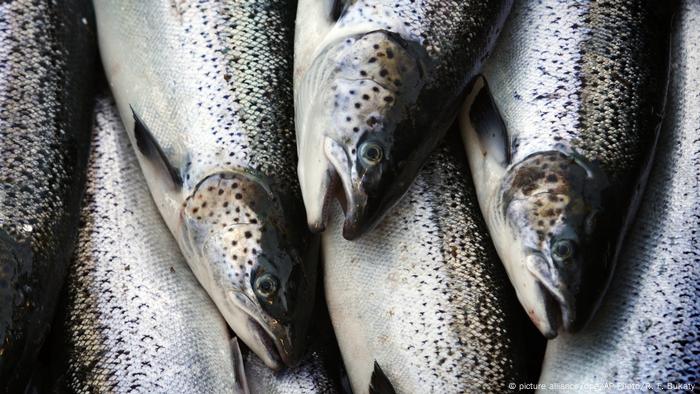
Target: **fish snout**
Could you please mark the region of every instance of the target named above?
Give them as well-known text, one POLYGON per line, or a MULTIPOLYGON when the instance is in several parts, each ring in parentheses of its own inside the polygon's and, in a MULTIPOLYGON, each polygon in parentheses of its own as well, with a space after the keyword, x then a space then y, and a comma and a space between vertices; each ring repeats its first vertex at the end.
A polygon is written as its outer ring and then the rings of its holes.
POLYGON ((559 266, 553 261, 537 254, 532 254, 527 257, 526 267, 530 274, 535 278, 541 294, 541 302, 544 307, 544 316, 538 316, 535 323, 545 336, 552 337, 556 336, 559 330, 571 331, 576 318, 576 299, 571 287, 577 287, 576 282, 578 278, 573 278, 566 272, 566 267, 559 266))

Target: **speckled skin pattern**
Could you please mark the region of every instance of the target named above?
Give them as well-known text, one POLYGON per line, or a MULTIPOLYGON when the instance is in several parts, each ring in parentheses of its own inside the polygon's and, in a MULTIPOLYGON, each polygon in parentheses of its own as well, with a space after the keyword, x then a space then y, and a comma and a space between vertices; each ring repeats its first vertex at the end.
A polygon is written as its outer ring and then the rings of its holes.
POLYGON ((336 21, 328 14, 300 17, 306 9, 318 7, 325 2, 308 0, 299 3, 295 75, 295 99, 299 157, 299 174, 310 227, 317 232, 323 230, 328 207, 341 183, 347 201, 344 237, 353 239, 370 229, 405 193, 421 167, 454 120, 467 84, 479 71, 498 34, 512 2, 497 0, 482 1, 426 0, 408 1, 364 0, 348 1, 336 21), (363 159, 363 143, 378 144, 382 152, 380 161, 369 163, 363 159), (304 26, 319 23, 318 18, 328 19, 325 38, 316 28, 307 30, 304 26))
MULTIPOLYGON (((668 71, 668 48, 671 1, 666 7, 655 1, 578 1, 545 0, 517 2, 483 71, 484 76, 507 133, 505 148, 509 159, 499 177, 491 169, 481 171, 489 181, 475 181, 481 206, 498 250, 522 301, 530 297, 539 285, 520 285, 534 274, 539 282, 556 301, 548 305, 546 318, 529 301, 522 302, 533 320, 547 337, 556 336, 557 330, 574 331, 584 325, 593 312, 609 280, 627 225, 637 206, 663 111, 668 71), (562 240, 571 241, 573 253, 564 258, 555 257, 555 247, 562 240), (529 272, 519 273, 514 266, 526 266, 529 272)), ((476 174, 493 152, 484 153, 472 148, 470 155, 471 170, 476 174)))
POLYGON ((112 98, 102 97, 97 102, 92 149, 88 166, 88 181, 82 206, 79 240, 67 280, 67 302, 63 337, 66 357, 63 381, 66 391, 74 393, 117 392, 181 393, 192 392, 222 393, 235 391, 234 361, 227 326, 214 305, 189 269, 153 202, 112 98))
POLYGON ((150 131, 182 181, 182 185, 171 185, 168 174, 154 168, 153 159, 139 154, 139 159, 154 199, 194 273, 213 299, 239 338, 260 355, 269 366, 280 367, 280 362, 293 363, 300 351, 307 318, 313 303, 316 263, 316 251, 304 220, 304 210, 295 170, 296 158, 293 121, 292 72, 294 4, 284 0, 258 1, 137 1, 95 0, 103 64, 127 130, 134 139, 136 113, 150 131), (274 275, 278 283, 276 295, 261 298, 254 288, 256 279, 266 273, 274 275), (273 354, 281 350, 282 361, 273 354), (272 335, 274 344, 266 339, 267 334, 272 335))
MULTIPOLYGON (((672 54, 672 78, 669 90, 669 102, 654 163, 639 213, 626 241, 609 291, 595 319, 582 331, 574 336, 563 336, 549 343, 541 379, 541 383, 600 384, 650 384, 653 391, 693 392, 677 385, 685 383, 698 385, 700 381, 700 283, 700 138, 700 2, 696 0, 685 0, 682 4, 674 22, 672 54)), ((605 392, 619 392, 612 387, 605 392)), ((590 390, 578 389, 582 393, 590 390)))
POLYGON ((79 203, 84 180, 84 168, 88 152, 93 80, 93 64, 96 54, 92 13, 89 1, 68 0, 64 1, 16 0, 0 2, 0 383, 0 392, 21 390, 47 332, 75 238, 79 203))
POLYGON ((434 153, 405 197, 377 227, 359 240, 351 242, 344 240, 341 233, 342 225, 339 209, 322 237, 326 294, 330 314, 353 390, 359 394, 367 394, 374 362, 378 363, 398 393, 508 392, 508 382, 521 382, 533 378, 526 376, 524 346, 520 332, 514 328, 525 319, 493 249, 480 215, 463 152, 456 141, 451 140, 449 148, 443 146, 434 153))

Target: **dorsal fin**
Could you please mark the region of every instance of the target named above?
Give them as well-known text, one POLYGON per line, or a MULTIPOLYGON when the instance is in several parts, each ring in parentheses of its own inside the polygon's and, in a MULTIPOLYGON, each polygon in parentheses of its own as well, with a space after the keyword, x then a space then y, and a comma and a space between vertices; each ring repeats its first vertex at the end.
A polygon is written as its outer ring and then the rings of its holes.
POLYGON ((170 180, 174 188, 180 188, 182 185, 182 178, 178 170, 170 162, 162 149, 148 128, 132 107, 130 105, 134 120, 134 136, 137 147, 139 151, 152 165, 156 169, 166 178, 170 180))
POLYGON ((505 168, 511 161, 511 148, 506 126, 491 93, 487 81, 483 76, 479 76, 473 85, 475 89, 479 89, 476 95, 469 111, 469 118, 478 137, 482 152, 490 156, 505 168))
POLYGON ((369 388, 369 394, 397 394, 391 383, 387 377, 383 372, 378 363, 375 360, 374 365, 374 369, 371 378, 369 388))

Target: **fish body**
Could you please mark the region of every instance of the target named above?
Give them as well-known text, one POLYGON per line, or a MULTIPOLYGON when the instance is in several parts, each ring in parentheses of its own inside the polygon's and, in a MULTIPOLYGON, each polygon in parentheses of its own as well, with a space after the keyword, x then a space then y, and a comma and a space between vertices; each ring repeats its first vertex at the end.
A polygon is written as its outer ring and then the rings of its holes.
POLYGON ((669 89, 669 102, 654 163, 636 220, 625 242, 614 278, 597 315, 585 329, 573 336, 566 335, 551 341, 548 345, 540 383, 548 385, 557 382, 571 383, 580 392, 589 392, 586 387, 610 385, 603 391, 653 391, 696 392, 700 379, 700 283, 697 279, 700 275, 700 141, 700 25, 700 1, 682 1, 674 23, 672 54, 672 77, 669 89), (642 388, 636 388, 630 384, 639 384, 642 388))
POLYGON ((527 320, 521 310, 492 248, 488 234, 479 213, 474 191, 469 181, 466 160, 456 138, 451 148, 441 147, 430 159, 405 197, 375 229, 356 241, 348 242, 342 238, 342 216, 337 214, 322 237, 326 295, 329 311, 352 388, 355 393, 506 392, 508 383, 528 381, 524 345, 518 323, 527 320))
POLYGON ((80 198, 84 180, 84 169, 88 153, 93 83, 93 66, 96 54, 92 10, 89 1, 69 0, 63 1, 15 0, 0 2, 0 392, 14 392, 23 390, 49 328, 76 234, 80 198))
POLYGON ((195 275, 214 301, 238 337, 270 367, 279 368, 284 364, 294 364, 301 353, 314 298, 317 243, 307 230, 304 222, 303 205, 294 168, 296 161, 294 145, 292 80, 294 4, 283 0, 259 1, 135 1, 95 0, 99 42, 104 66, 125 126, 135 147, 149 187, 161 213, 195 275))
POLYGON ((314 349, 296 367, 276 372, 267 367, 259 358, 252 353, 244 356, 245 371, 249 388, 252 394, 332 394, 341 393, 334 372, 335 363, 340 363, 340 359, 332 359, 335 354, 329 353, 326 348, 314 349))
POLYGON ((300 0, 295 40, 295 104, 299 177, 309 225, 313 231, 323 231, 330 207, 336 196, 344 206, 346 217, 343 233, 347 239, 354 239, 369 230, 403 196, 427 158, 453 122, 463 98, 463 92, 467 84, 477 73, 492 46, 511 5, 512 1, 386 0, 321 1, 300 0))
POLYGON ((657 2, 544 0, 536 2, 518 2, 514 7, 498 42, 466 101, 460 120, 480 205, 496 247, 521 302, 533 322, 546 337, 555 337, 560 331, 577 331, 592 316, 609 281, 624 234, 638 203, 663 111, 668 70, 668 46, 671 4, 663 5, 657 2))
POLYGON ((76 253, 67 278, 67 298, 61 347, 65 356, 62 382, 67 393, 117 392, 181 393, 192 392, 225 393, 242 392, 240 379, 235 370, 235 357, 226 323, 204 290, 191 272, 153 202, 135 155, 112 98, 103 96, 98 99, 86 191, 81 210, 81 222, 76 253))

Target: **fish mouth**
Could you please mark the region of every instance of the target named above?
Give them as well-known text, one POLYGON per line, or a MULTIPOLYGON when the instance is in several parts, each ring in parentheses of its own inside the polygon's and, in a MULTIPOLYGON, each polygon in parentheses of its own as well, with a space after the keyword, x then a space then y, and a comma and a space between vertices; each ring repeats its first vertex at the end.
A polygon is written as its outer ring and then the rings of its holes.
POLYGON ((300 344, 296 342, 291 329, 276 319, 272 319, 268 322, 259 313, 255 313, 256 308, 252 305, 253 303, 242 294, 233 297, 235 308, 242 312, 241 321, 244 321, 243 325, 232 326, 238 338, 242 340, 268 367, 276 371, 281 369, 285 366, 293 366, 298 362, 300 350, 300 344), (243 332, 237 332, 236 327, 241 328, 243 332))
POLYGON ((535 309, 539 312, 534 312, 529 316, 533 322, 544 336, 550 339, 554 338, 558 335, 559 331, 570 332, 574 324, 576 315, 575 299, 571 293, 566 289, 566 285, 560 280, 555 272, 543 257, 535 255, 530 255, 527 261, 526 266, 535 281, 539 301, 544 308, 535 309))
POLYGON ((283 350, 273 334, 266 329, 256 319, 251 316, 249 316, 247 325, 257 340, 258 344, 261 344, 265 351, 264 357, 258 354, 268 367, 274 370, 278 370, 282 368, 283 364, 289 364, 289 355, 283 350))
POLYGON ((337 200, 343 209, 344 214, 343 237, 348 240, 354 240, 372 229, 381 219, 390 206, 381 194, 372 195, 365 190, 365 174, 356 174, 350 156, 346 150, 337 142, 331 138, 326 137, 324 151, 326 158, 330 163, 330 176, 333 181, 329 182, 330 186, 325 193, 326 205, 323 210, 330 208, 328 201, 337 200))

